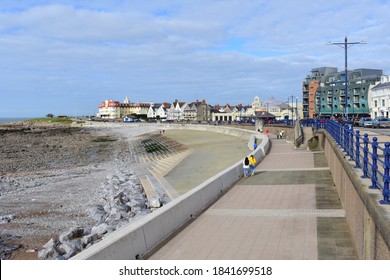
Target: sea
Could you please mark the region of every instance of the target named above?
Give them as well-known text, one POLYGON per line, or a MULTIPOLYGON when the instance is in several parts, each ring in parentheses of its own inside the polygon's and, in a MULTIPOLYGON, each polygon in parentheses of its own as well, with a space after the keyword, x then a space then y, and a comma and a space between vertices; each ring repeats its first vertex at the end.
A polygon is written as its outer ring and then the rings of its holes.
POLYGON ((0 118, 0 124, 15 122, 20 122, 26 120, 32 119, 31 117, 29 118, 0 118))

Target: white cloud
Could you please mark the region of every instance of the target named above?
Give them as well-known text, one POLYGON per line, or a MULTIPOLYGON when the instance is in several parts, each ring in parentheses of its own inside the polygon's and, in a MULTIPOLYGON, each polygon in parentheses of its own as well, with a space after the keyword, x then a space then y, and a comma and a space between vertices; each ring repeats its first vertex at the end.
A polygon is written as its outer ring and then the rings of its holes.
MULTIPOLYGON (((126 95, 132 100, 166 101, 171 102, 176 99, 188 101, 205 99, 210 103, 249 104, 257 94, 262 100, 272 96, 285 100, 292 95, 300 95, 302 82, 313 67, 334 66, 343 69, 344 51, 339 47, 326 45, 327 41, 343 41, 345 36, 354 41, 366 40, 368 44, 349 48, 349 68, 372 68, 383 69, 385 74, 390 74, 389 44, 390 40, 388 33, 390 5, 387 1, 339 1, 331 0, 315 4, 311 1, 245 1, 235 0, 213 1, 200 0, 186 1, 108 1, 19 1, 3 0, 0 6, 0 66, 8 71, 0 79, 0 94, 3 100, 11 94, 19 95, 21 100, 32 100, 24 105, 19 104, 14 108, 15 114, 20 114, 20 107, 27 111, 34 102, 45 103, 51 107, 57 100, 51 96, 60 96, 64 104, 72 104, 75 100, 90 107, 96 106, 105 98, 122 100, 126 95)), ((5 109, 9 105, 0 105, 0 118, 5 109)))

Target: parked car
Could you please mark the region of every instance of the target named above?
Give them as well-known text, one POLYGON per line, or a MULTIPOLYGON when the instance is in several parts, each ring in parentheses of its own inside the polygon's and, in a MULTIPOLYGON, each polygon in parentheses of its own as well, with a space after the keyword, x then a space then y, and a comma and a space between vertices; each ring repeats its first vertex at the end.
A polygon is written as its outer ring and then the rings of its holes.
POLYGON ((362 117, 364 118, 360 118, 358 125, 360 127, 371 127, 373 126, 373 122, 372 118, 366 117, 362 117))
POLYGON ((390 127, 390 118, 382 117, 376 117, 372 122, 372 126, 375 128, 386 128, 390 127))

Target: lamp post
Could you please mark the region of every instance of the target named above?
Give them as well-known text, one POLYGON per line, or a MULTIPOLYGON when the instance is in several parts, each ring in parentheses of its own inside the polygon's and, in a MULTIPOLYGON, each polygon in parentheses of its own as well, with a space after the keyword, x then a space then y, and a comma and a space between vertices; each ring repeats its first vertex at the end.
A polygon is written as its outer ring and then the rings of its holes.
POLYGON ((332 97, 331 104, 331 117, 333 117, 334 103, 334 85, 332 82, 332 92, 331 99, 332 97))
POLYGON ((288 116, 287 123, 288 125, 288 121, 290 117, 289 101, 289 96, 288 98, 287 104, 287 108, 288 116))
MULTIPOLYGON (((292 123, 291 121, 293 127, 294 125, 294 97, 292 94, 291 99, 291 106, 292 118, 291 117, 292 123)), ((288 104, 289 105, 290 107, 290 104, 288 104)))
POLYGON ((367 43, 363 41, 357 42, 348 42, 348 40, 346 36, 344 42, 329 42, 329 45, 336 45, 344 48, 345 50, 345 111, 344 109, 345 114, 345 118, 348 119, 348 76, 347 57, 347 50, 349 46, 359 44, 365 44, 367 43))

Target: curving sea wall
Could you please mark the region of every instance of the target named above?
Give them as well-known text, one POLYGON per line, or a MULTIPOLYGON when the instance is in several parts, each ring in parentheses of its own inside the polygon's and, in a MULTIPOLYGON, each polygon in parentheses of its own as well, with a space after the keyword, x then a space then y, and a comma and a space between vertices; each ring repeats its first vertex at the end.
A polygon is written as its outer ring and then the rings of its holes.
MULTIPOLYGON (((151 251, 181 228, 200 214, 216 200, 233 186, 243 175, 242 161, 236 163, 212 177, 193 189, 177 198, 173 201, 129 225, 125 226, 114 232, 101 241, 86 249, 71 259, 73 260, 130 260, 139 258, 151 251)), ((161 129, 167 129, 171 128, 180 129, 190 129, 214 132, 240 137, 248 138, 248 148, 253 149, 254 140, 258 144, 257 148, 251 152, 259 163, 262 160, 270 149, 270 143, 268 137, 263 134, 249 130, 219 126, 197 125, 161 125, 161 129)))

